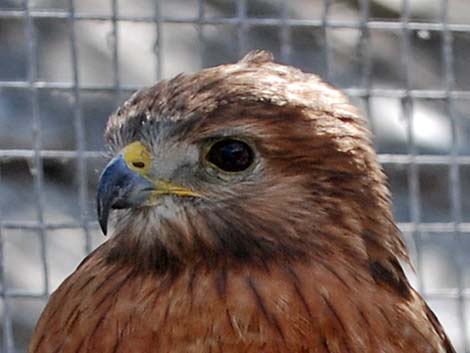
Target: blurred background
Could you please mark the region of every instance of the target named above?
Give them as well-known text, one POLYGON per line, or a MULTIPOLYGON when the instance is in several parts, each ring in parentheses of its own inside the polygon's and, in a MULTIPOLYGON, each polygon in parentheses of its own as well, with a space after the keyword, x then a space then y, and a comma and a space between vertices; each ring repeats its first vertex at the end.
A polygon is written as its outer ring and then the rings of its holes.
POLYGON ((235 61, 251 49, 269 49, 278 60, 317 74, 347 92, 368 117, 378 151, 393 192, 394 212, 408 244, 416 270, 413 281, 440 319, 459 353, 470 353, 470 157, 470 3, 466 0, 170 0, 0 0, 0 323, 2 332, 0 347, 4 353, 25 352, 33 327, 49 295, 89 251, 104 241, 96 223, 94 196, 98 176, 104 163, 102 134, 108 115, 135 90, 182 72, 192 72, 204 67, 235 61))

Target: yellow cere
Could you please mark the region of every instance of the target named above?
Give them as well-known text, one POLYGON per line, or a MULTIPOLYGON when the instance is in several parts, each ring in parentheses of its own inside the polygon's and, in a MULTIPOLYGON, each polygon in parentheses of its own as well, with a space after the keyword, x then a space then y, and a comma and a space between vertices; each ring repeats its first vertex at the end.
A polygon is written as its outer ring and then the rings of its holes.
POLYGON ((151 156, 150 152, 146 146, 139 141, 135 141, 124 148, 121 152, 129 168, 138 173, 142 175, 146 175, 150 169, 151 165, 151 156))

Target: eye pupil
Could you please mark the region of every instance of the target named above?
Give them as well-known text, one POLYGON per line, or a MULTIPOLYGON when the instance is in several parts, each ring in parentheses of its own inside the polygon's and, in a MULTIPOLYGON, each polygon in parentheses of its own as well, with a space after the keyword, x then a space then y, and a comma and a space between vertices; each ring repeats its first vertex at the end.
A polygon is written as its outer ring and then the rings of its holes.
POLYGON ((245 143, 241 141, 233 139, 226 139, 217 142, 212 146, 207 155, 207 160, 222 170, 229 172, 239 172, 247 169, 253 163, 254 157, 252 149, 245 143))
POLYGON ((140 161, 136 161, 138 162, 132 162, 132 165, 137 168, 143 168, 145 167, 145 163, 140 161))

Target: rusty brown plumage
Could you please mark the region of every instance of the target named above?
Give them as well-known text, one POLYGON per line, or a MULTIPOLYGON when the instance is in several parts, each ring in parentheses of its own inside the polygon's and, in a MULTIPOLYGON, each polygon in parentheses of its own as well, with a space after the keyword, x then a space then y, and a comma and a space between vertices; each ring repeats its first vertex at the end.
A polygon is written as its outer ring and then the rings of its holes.
POLYGON ((207 69, 193 75, 182 75, 137 93, 109 119, 105 135, 111 153, 115 154, 134 141, 141 141, 149 148, 158 171, 149 175, 163 177, 205 196, 201 198, 167 195, 159 206, 127 207, 113 211, 111 238, 89 256, 52 296, 38 323, 30 345, 29 353, 206 352, 237 353, 241 352, 396 353, 453 353, 453 349, 435 316, 407 281, 400 262, 408 262, 406 250, 393 218, 385 178, 372 148, 365 121, 344 95, 315 76, 273 62, 267 52, 252 52, 238 63, 207 69), (206 169, 204 160, 207 142, 229 136, 240 138, 255 150, 253 166, 238 175, 206 169))

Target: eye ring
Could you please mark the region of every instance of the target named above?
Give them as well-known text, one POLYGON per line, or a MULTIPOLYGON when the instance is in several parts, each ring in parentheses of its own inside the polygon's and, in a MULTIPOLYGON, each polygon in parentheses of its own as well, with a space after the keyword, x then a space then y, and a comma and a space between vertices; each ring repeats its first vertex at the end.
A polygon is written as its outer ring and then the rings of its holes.
POLYGON ((204 157, 205 161, 218 170, 227 173, 239 173, 247 170, 254 164, 255 158, 255 153, 250 144, 238 138, 232 137, 226 137, 214 141, 208 146, 204 157))

